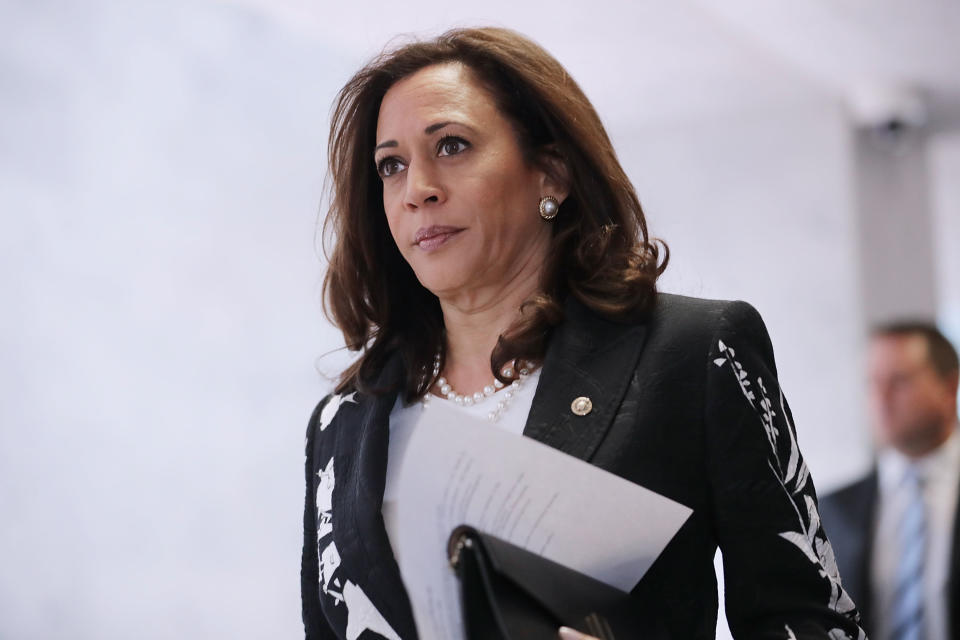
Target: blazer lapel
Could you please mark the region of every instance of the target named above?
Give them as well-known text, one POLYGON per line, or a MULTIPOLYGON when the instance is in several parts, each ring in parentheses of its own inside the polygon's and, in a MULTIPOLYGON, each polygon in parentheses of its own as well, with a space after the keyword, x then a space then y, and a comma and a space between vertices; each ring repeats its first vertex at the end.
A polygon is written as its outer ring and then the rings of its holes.
POLYGON ((629 385, 647 335, 647 324, 624 324, 607 321, 594 314, 570 295, 565 306, 565 321, 556 329, 546 353, 538 386, 524 431, 525 435, 581 459, 589 460, 606 434, 629 385), (578 399, 582 399, 577 407, 572 406, 578 399))
MULTIPOLYGON (((365 397, 358 408, 360 418, 341 425, 337 449, 339 454, 336 480, 339 498, 334 507, 339 521, 350 524, 346 527, 335 527, 335 536, 345 573, 357 582, 361 600, 368 600, 400 638, 409 639, 417 637, 411 608, 386 531, 381 511, 385 485, 389 435, 389 417, 398 395, 397 391, 365 397)), ((376 383, 377 388, 398 388, 403 377, 402 362, 398 355, 390 360, 376 383)), ((374 629, 386 638, 390 633, 374 629)), ((369 609, 364 601, 360 605, 369 609)))

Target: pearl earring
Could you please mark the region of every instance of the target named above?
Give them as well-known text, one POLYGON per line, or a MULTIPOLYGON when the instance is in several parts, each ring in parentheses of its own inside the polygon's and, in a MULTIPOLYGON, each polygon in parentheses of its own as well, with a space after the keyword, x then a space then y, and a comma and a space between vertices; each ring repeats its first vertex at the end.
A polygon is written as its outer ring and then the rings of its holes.
POLYGON ((539 202, 539 215, 545 220, 551 220, 555 218, 558 213, 560 204, 556 198, 548 195, 541 198, 539 202))

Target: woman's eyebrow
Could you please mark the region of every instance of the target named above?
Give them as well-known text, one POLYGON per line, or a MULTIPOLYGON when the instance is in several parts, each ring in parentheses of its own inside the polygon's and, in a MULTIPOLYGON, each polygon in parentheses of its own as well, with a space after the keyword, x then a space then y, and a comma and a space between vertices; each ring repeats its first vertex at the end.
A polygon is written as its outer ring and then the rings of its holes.
MULTIPOLYGON (((433 133, 449 125, 457 125, 462 126, 472 131, 474 129, 465 123, 454 121, 445 121, 432 124, 428 126, 424 129, 424 133, 428 135, 433 133)), ((382 148, 391 148, 399 146, 397 140, 387 140, 377 145, 374 150, 375 152, 382 148)))
POLYGON ((464 122, 451 120, 449 121, 440 122, 427 126, 424 131, 427 134, 431 134, 449 125, 456 125, 464 127, 472 132, 477 131, 472 127, 464 122))
POLYGON ((459 124, 452 121, 444 121, 446 122, 441 122, 430 125, 424 129, 424 134, 431 134, 451 124, 459 124))

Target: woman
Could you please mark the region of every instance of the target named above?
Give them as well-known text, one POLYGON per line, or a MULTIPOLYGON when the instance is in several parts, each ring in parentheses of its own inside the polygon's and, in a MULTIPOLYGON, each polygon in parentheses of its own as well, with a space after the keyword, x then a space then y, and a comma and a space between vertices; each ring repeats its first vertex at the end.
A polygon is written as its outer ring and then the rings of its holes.
POLYGON ((819 523, 814 488, 798 451, 789 411, 778 387, 772 351, 762 320, 749 305, 657 294, 655 284, 668 259, 648 236, 640 204, 590 103, 558 62, 523 36, 501 29, 459 30, 385 54, 357 73, 340 93, 331 124, 330 151, 333 197, 328 221, 336 238, 325 283, 328 312, 360 357, 316 410, 308 428, 302 588, 304 622, 308 638, 417 638, 413 615, 390 544, 395 476, 402 463, 402 444, 425 410, 422 400, 449 403, 584 460, 692 508, 693 513, 631 594, 639 601, 656 603, 673 638, 714 638, 718 600, 713 561, 718 544, 723 552, 728 620, 736 638, 863 638, 855 608, 840 586, 830 546, 819 523))

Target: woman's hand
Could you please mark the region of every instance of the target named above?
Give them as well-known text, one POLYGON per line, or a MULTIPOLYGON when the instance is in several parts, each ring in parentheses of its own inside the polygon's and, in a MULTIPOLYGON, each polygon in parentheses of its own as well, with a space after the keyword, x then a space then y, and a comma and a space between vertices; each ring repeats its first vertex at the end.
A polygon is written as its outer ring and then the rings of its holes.
POLYGON ((568 627, 561 627, 559 630, 559 636, 560 640, 600 640, 594 636, 590 636, 568 627))

